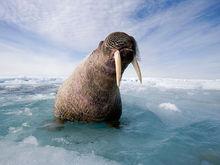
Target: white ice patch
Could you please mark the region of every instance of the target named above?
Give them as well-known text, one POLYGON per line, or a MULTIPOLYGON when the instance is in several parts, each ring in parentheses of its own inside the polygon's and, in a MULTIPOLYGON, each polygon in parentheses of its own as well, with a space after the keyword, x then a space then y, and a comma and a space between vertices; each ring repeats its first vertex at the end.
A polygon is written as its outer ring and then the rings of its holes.
POLYGON ((59 143, 66 144, 70 144, 70 142, 64 138, 53 138, 52 140, 59 143))
POLYGON ((40 77, 42 78, 38 77, 16 77, 18 78, 0 78, 0 79, 4 80, 5 79, 5 81, 0 84, 5 85, 30 85, 45 84, 61 83, 64 79, 65 78, 60 77, 62 78, 48 78, 40 77))
POLYGON ((16 78, 12 79, 4 81, 4 84, 37 84, 37 82, 31 79, 19 78, 16 78))
MULTIPOLYGON (((118 163, 114 161, 109 160, 103 157, 95 155, 94 153, 88 154, 81 154, 75 151, 72 151, 66 150, 62 148, 50 146, 37 146, 24 143, 18 143, 1 140, 0 143, 0 164, 9 165, 63 165, 67 165, 71 164, 78 165, 117 165, 118 163)), ((32 139, 29 142, 33 140, 33 138, 29 138, 32 139)))
POLYGON ((9 127, 8 131, 10 132, 8 133, 17 133, 22 131, 24 129, 21 127, 9 127))
POLYGON ((30 137, 25 138, 22 142, 26 144, 31 144, 37 146, 38 145, 38 141, 37 141, 36 137, 32 136, 28 136, 30 137))
POLYGON ((21 85, 19 84, 15 85, 7 85, 6 84, 5 89, 16 89, 21 87, 21 85))
POLYGON ((125 90, 132 90, 139 91, 147 88, 148 87, 160 88, 173 89, 195 89, 214 90, 220 90, 220 79, 212 80, 206 80, 188 79, 182 79, 164 78, 143 78, 143 82, 141 85, 136 78, 126 78, 124 79, 123 79, 121 84, 122 88, 120 89, 125 90))
POLYGON ((49 94, 37 94, 32 96, 31 99, 32 100, 44 100, 51 99, 55 98, 55 93, 51 93, 49 94))
POLYGON ((25 108, 24 110, 24 114, 28 116, 32 116, 32 113, 30 109, 29 108, 25 108))
POLYGON ((3 114, 10 115, 21 115, 32 116, 32 113, 30 109, 28 108, 26 108, 22 110, 7 112, 3 114))
POLYGON ((180 112, 180 111, 176 105, 171 103, 161 103, 161 105, 160 103, 158 107, 161 109, 166 110, 172 111, 179 112, 180 112))
POLYGON ((3 114, 10 115, 20 115, 24 112, 21 110, 19 110, 17 111, 6 112, 3 114))
MULTIPOLYGON (((142 90, 146 87, 166 88, 169 89, 197 89, 216 90, 220 90, 220 79, 213 80, 193 79, 183 79, 163 78, 143 78, 143 84, 139 86, 139 81, 135 78, 124 78, 122 81, 122 86, 129 87, 136 90, 142 90)), ((26 84, 32 85, 53 84, 60 84, 64 81, 64 77, 56 78, 37 78, 25 77, 23 78, 12 78, 8 80, 3 81, 0 85, 4 85, 8 88, 14 88, 18 86, 16 85, 28 85, 26 84)))
POLYGON ((27 123, 22 123, 22 126, 25 127, 29 127, 31 126, 27 123))

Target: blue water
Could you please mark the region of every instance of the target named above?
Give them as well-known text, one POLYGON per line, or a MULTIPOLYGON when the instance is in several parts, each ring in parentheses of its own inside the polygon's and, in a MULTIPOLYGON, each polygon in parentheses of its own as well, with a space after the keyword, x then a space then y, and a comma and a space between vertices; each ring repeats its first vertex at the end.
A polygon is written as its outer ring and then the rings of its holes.
POLYGON ((123 113, 120 122, 120 128, 114 128, 105 123, 88 123, 68 122, 58 127, 52 127, 53 119, 53 107, 56 91, 63 80, 54 78, 41 79, 33 78, 11 78, 9 79, 0 79, 0 164, 73 164, 152 164, 159 165, 166 164, 170 165, 175 164, 196 164, 213 164, 215 165, 220 164, 220 92, 219 88, 214 88, 213 83, 218 84, 220 82, 205 82, 205 87, 203 82, 198 81, 186 82, 181 80, 177 81, 184 84, 180 87, 174 80, 171 88, 170 86, 170 80, 162 80, 169 83, 168 87, 157 85, 158 80, 144 81, 143 85, 138 84, 136 81, 124 80, 121 86, 121 93, 123 105, 123 113), (208 88, 207 83, 211 85, 208 88))

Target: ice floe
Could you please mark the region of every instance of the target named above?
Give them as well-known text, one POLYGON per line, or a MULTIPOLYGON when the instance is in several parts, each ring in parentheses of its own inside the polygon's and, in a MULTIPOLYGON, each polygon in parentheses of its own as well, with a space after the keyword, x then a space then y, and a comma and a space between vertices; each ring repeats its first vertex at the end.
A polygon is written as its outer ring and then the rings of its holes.
POLYGON ((30 136, 24 139, 23 140, 22 142, 26 144, 31 144, 37 146, 38 145, 38 141, 37 141, 36 137, 32 136, 30 136))
POLYGON ((6 112, 3 114, 10 115, 21 115, 32 116, 32 112, 31 111, 29 108, 24 108, 23 110, 13 111, 6 112))
POLYGON ((118 163, 112 160, 109 160, 103 157, 93 154, 95 153, 86 154, 82 154, 76 151, 71 151, 63 149, 64 148, 49 146, 39 146, 37 140, 34 136, 29 136, 19 143, 7 141, 5 140, 0 140, 0 164, 9 165, 43 165, 67 165, 71 164, 82 165, 117 165, 118 163))
POLYGON ((176 112, 180 112, 180 111, 176 105, 168 102, 169 103, 162 103, 158 105, 160 106, 158 106, 160 109, 172 111, 176 112))
POLYGON ((9 127, 8 131, 10 132, 8 133, 17 133, 22 131, 24 129, 21 127, 9 127))
MULTIPOLYGON (((140 90, 144 88, 145 87, 154 87, 174 89, 199 89, 216 90, 220 90, 220 79, 211 80, 201 79, 184 79, 164 78, 149 78, 145 77, 144 79, 143 77, 143 84, 137 88, 141 89, 140 90)), ((6 88, 13 88, 17 86, 15 85, 26 85, 49 84, 61 84, 64 80, 66 78, 61 77, 55 78, 40 78, 23 77, 19 78, 0 78, 0 85, 5 85, 6 88)), ((123 78, 122 82, 122 86, 128 85, 132 82, 133 85, 140 82, 135 78, 123 78)))
POLYGON ((141 84, 140 85, 136 78, 126 78, 122 80, 122 88, 130 89, 141 90, 145 89, 147 87, 161 88, 172 89, 195 89, 214 90, 220 90, 220 79, 212 80, 207 80, 189 79, 182 79, 164 78, 143 78, 143 83, 141 84))

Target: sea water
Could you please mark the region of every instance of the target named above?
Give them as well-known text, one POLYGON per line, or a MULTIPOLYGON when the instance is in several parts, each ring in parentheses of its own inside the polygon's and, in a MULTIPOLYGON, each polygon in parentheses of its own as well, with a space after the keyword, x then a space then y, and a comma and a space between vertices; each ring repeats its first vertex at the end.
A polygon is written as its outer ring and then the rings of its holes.
POLYGON ((63 79, 57 78, 0 78, 0 165, 28 165, 32 164, 37 165, 46 165, 55 164, 59 165, 72 164, 122 164, 126 165, 135 164, 152 164, 156 165, 189 164, 215 165, 220 164, 220 80, 188 80, 149 78, 145 78, 142 85, 138 83, 136 79, 124 79, 121 84, 120 88, 123 106, 123 111, 120 122, 120 127, 116 128, 112 127, 105 123, 91 123, 67 122, 63 125, 53 127, 53 108, 54 100, 57 90, 63 79))

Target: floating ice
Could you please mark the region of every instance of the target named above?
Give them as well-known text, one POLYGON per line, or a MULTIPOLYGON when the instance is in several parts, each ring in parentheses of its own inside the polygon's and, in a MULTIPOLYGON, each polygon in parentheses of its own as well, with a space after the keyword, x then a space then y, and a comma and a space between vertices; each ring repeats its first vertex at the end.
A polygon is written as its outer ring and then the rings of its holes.
POLYGON ((35 144, 36 142, 36 138, 32 136, 30 136, 23 141, 23 143, 8 142, 8 141, 1 140, 0 143, 0 164, 9 165, 43 165, 67 165, 71 164, 78 165, 117 165, 118 163, 114 161, 111 161, 100 156, 98 156, 92 153, 90 154, 81 154, 77 152, 73 151, 69 151, 62 148, 50 146, 46 146, 42 147, 43 146, 29 145, 31 144, 35 144))
POLYGON ((24 112, 22 110, 19 110, 15 111, 6 112, 3 114, 10 115, 20 115, 24 112))
POLYGON ((163 78, 143 78, 143 84, 141 85, 137 85, 137 83, 139 83, 136 78, 127 78, 122 80, 122 88, 124 88, 129 89, 127 88, 138 90, 148 87, 162 88, 173 89, 196 89, 215 90, 220 90, 220 79, 212 80, 208 80, 190 79, 181 79, 163 78))
POLYGON ((34 100, 42 100, 51 99, 55 98, 55 93, 51 93, 49 94, 37 94, 32 96, 31 99, 34 100))
POLYGON ((25 138, 22 142, 26 144, 30 144, 38 146, 36 145, 38 145, 38 141, 37 141, 36 137, 32 136, 28 136, 30 137, 25 138))
POLYGON ((28 116, 32 116, 32 113, 30 109, 29 108, 25 108, 24 110, 24 114, 28 116))
POLYGON ((180 111, 175 104, 169 103, 163 103, 159 104, 159 106, 160 110, 161 109, 173 111, 177 112, 181 112, 180 111))
POLYGON ((22 126, 25 127, 29 127, 31 126, 27 123, 23 123, 22 126))
POLYGON ((70 142, 66 139, 62 137, 60 138, 53 138, 52 140, 59 143, 66 144, 70 144, 70 142))
POLYGON ((29 108, 25 108, 22 110, 14 111, 6 112, 3 114, 10 115, 21 115, 32 116, 32 113, 30 109, 29 108))
POLYGON ((21 127, 9 127, 8 131, 9 129, 9 133, 15 133, 20 132, 24 129, 21 127))
MULTIPOLYGON (((216 90, 220 90, 220 79, 211 80, 195 79, 183 79, 163 78, 143 78, 143 85, 139 87, 141 88, 146 87, 155 87, 173 89, 199 89, 216 90)), ((41 84, 39 85, 46 84, 60 84, 64 81, 65 77, 59 78, 32 78, 22 77, 20 78, 0 78, 1 82, 0 81, 0 85, 5 85, 5 87, 9 88, 13 88, 17 85, 36 85, 41 84)), ((131 83, 133 85, 140 82, 135 78, 124 78, 122 81, 122 85, 126 83, 126 85, 131 83)))
POLYGON ((0 84, 9 85, 25 85, 29 84, 30 85, 43 84, 48 83, 53 84, 53 83, 57 84, 55 83, 60 83, 62 82, 64 78, 42 78, 26 77, 19 77, 17 78, 0 78, 3 81, 0 84))

